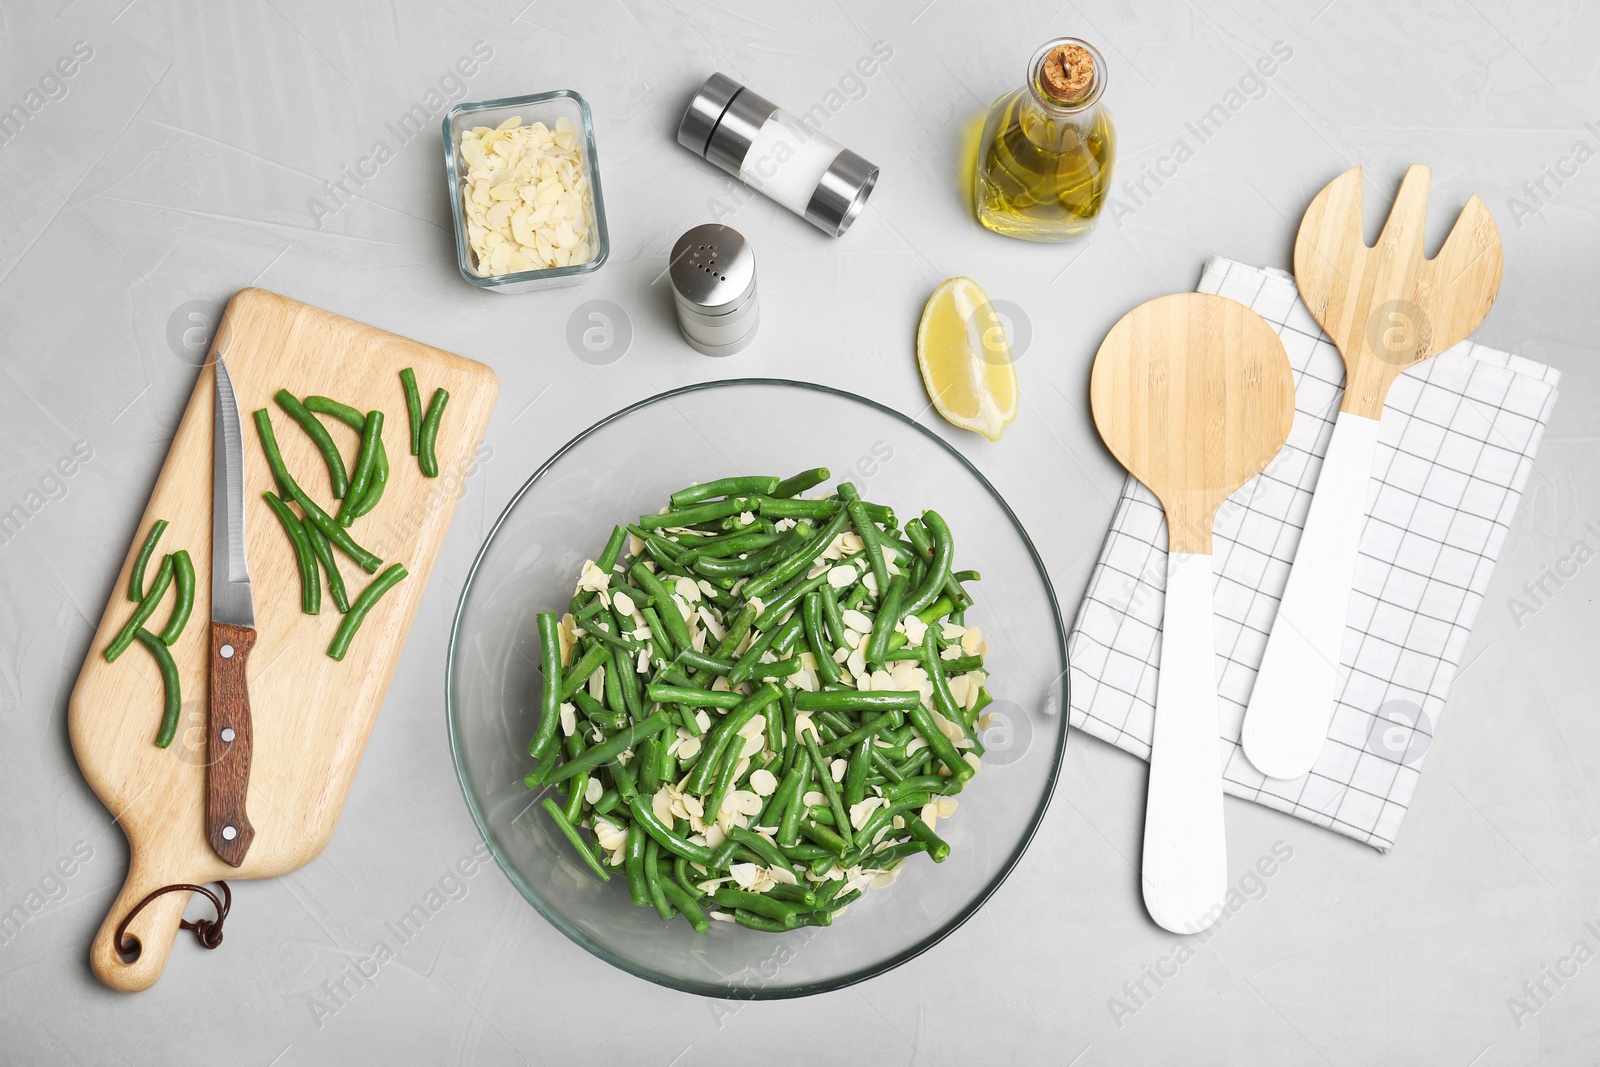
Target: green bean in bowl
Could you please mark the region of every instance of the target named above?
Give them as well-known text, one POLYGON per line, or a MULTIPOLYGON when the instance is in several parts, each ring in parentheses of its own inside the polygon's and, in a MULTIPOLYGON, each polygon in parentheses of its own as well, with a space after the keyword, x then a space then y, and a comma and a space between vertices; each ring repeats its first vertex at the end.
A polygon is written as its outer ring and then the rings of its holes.
POLYGON ((900 526, 893 509, 864 500, 848 480, 827 495, 799 496, 828 480, 828 469, 817 468, 789 478, 746 476, 696 484, 672 494, 662 511, 616 527, 597 558, 584 563, 568 610, 537 615, 545 683, 527 786, 551 792, 541 806, 595 876, 607 882, 619 868, 633 903, 704 932, 714 920, 772 932, 829 924, 865 891, 890 885, 901 867, 923 853, 936 864, 951 854, 937 824, 955 814, 958 795, 981 767, 983 712, 988 703, 982 631, 966 623, 976 571, 954 571, 955 543, 944 518, 930 510, 900 526))

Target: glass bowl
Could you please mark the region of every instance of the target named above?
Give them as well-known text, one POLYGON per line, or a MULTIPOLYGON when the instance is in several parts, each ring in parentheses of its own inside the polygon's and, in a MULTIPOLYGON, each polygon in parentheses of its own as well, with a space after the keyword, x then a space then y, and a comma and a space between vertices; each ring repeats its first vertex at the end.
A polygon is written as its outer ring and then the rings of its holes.
POLYGON ((508 294, 572 285, 600 268, 609 255, 609 239, 599 175, 593 126, 589 106, 582 96, 570 90, 559 90, 532 95, 461 104, 452 107, 442 120, 445 163, 453 221, 459 273, 467 281, 482 290, 508 294), (520 116, 526 126, 539 121, 553 128, 557 119, 568 118, 583 133, 581 156, 592 194, 592 216, 589 221, 594 250, 593 258, 582 264, 488 276, 476 273, 462 206, 462 179, 466 169, 457 152, 462 132, 476 126, 495 127, 512 116, 520 116))
POLYGON ((969 918, 999 886, 1026 849, 1052 794, 1066 737, 1067 673, 1064 627, 1044 566, 1014 514, 982 475, 942 438, 898 412, 850 393, 793 381, 744 379, 689 386, 642 401, 602 420, 566 444, 521 487, 493 527, 467 579, 453 625, 446 686, 448 727, 455 766, 471 814, 500 866, 527 900, 565 935, 609 963, 659 984, 703 995, 749 999, 792 997, 833 990, 884 972, 927 950, 969 918), (865 498, 892 505, 902 519, 935 508, 954 530, 957 568, 981 571, 968 621, 984 630, 995 722, 984 734, 984 765, 959 796, 959 810, 938 829, 953 849, 944 864, 913 856, 892 886, 866 893, 829 927, 770 934, 716 921, 705 934, 632 905, 621 874, 603 885, 586 869, 521 780, 534 764, 526 752, 540 716, 537 611, 565 609, 583 561, 599 554, 614 524, 659 509, 671 492, 695 482, 737 474, 789 474, 821 464, 856 483, 865 498))

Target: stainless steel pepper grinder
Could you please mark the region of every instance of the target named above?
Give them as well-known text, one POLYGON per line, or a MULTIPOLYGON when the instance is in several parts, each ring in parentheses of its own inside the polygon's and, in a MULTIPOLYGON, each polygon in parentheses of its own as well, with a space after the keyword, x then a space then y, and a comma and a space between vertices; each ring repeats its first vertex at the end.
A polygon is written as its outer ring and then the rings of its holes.
POLYGON ((705 224, 686 231, 673 246, 669 270, 678 322, 683 338, 698 351, 709 356, 728 356, 743 350, 753 338, 759 321, 754 252, 740 233, 727 225, 705 224))

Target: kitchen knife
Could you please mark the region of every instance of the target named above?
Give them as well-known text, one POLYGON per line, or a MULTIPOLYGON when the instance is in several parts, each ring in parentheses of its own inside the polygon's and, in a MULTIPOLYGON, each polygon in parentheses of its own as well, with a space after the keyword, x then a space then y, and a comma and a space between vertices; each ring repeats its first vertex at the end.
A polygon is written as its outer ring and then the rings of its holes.
POLYGON ((208 721, 207 834, 211 848, 230 866, 240 867, 255 835, 246 810, 251 757, 251 715, 247 677, 248 655, 256 640, 251 586, 247 567, 244 516, 244 468, 241 423, 232 383, 223 359, 215 360, 215 391, 210 662, 210 697, 208 721))

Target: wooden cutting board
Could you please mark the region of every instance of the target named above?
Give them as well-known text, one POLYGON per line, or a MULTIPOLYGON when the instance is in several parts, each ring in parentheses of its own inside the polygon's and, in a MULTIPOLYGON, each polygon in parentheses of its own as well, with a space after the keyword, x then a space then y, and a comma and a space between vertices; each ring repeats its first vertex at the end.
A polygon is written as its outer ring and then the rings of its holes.
MULTIPOLYGON (((246 543, 258 638, 248 664, 254 736, 247 811, 257 833, 241 868, 230 868, 209 848, 205 832, 205 729, 210 608, 214 363, 203 367, 69 702, 69 731, 80 770, 129 838, 128 878, 91 946, 95 975, 113 989, 132 992, 150 987, 164 971, 190 892, 161 895, 135 917, 127 932, 140 943, 137 957, 129 962, 114 948, 113 931, 149 892, 170 884, 273 877, 293 871, 315 857, 330 839, 495 403, 499 385, 492 369, 471 361, 260 289, 245 289, 231 299, 211 351, 227 361, 240 409, 244 442, 246 543), (366 619, 343 662, 325 655, 341 617, 324 590, 321 615, 303 615, 293 547, 261 496, 274 486, 250 413, 268 407, 287 467, 308 494, 326 507, 332 503, 326 465, 311 441, 272 400, 280 387, 300 396, 323 394, 364 411, 382 409, 391 476, 381 504, 350 527, 356 540, 386 561, 403 561, 410 576, 389 592, 366 619), (163 709, 163 689, 154 659, 137 643, 112 664, 101 653, 135 608, 125 596, 133 561, 148 530, 159 519, 169 520, 150 571, 165 553, 187 548, 196 570, 194 613, 172 650, 181 680, 183 710, 176 739, 165 751, 154 744, 163 709), (438 386, 450 392, 438 439, 439 477, 425 479, 410 452, 408 423, 399 370, 414 367, 425 406, 438 386)), ((372 578, 334 549, 352 601, 372 578)), ((352 466, 358 443, 355 432, 329 418, 328 427, 352 466)), ((169 614, 170 592, 148 627, 158 631, 169 614)))

